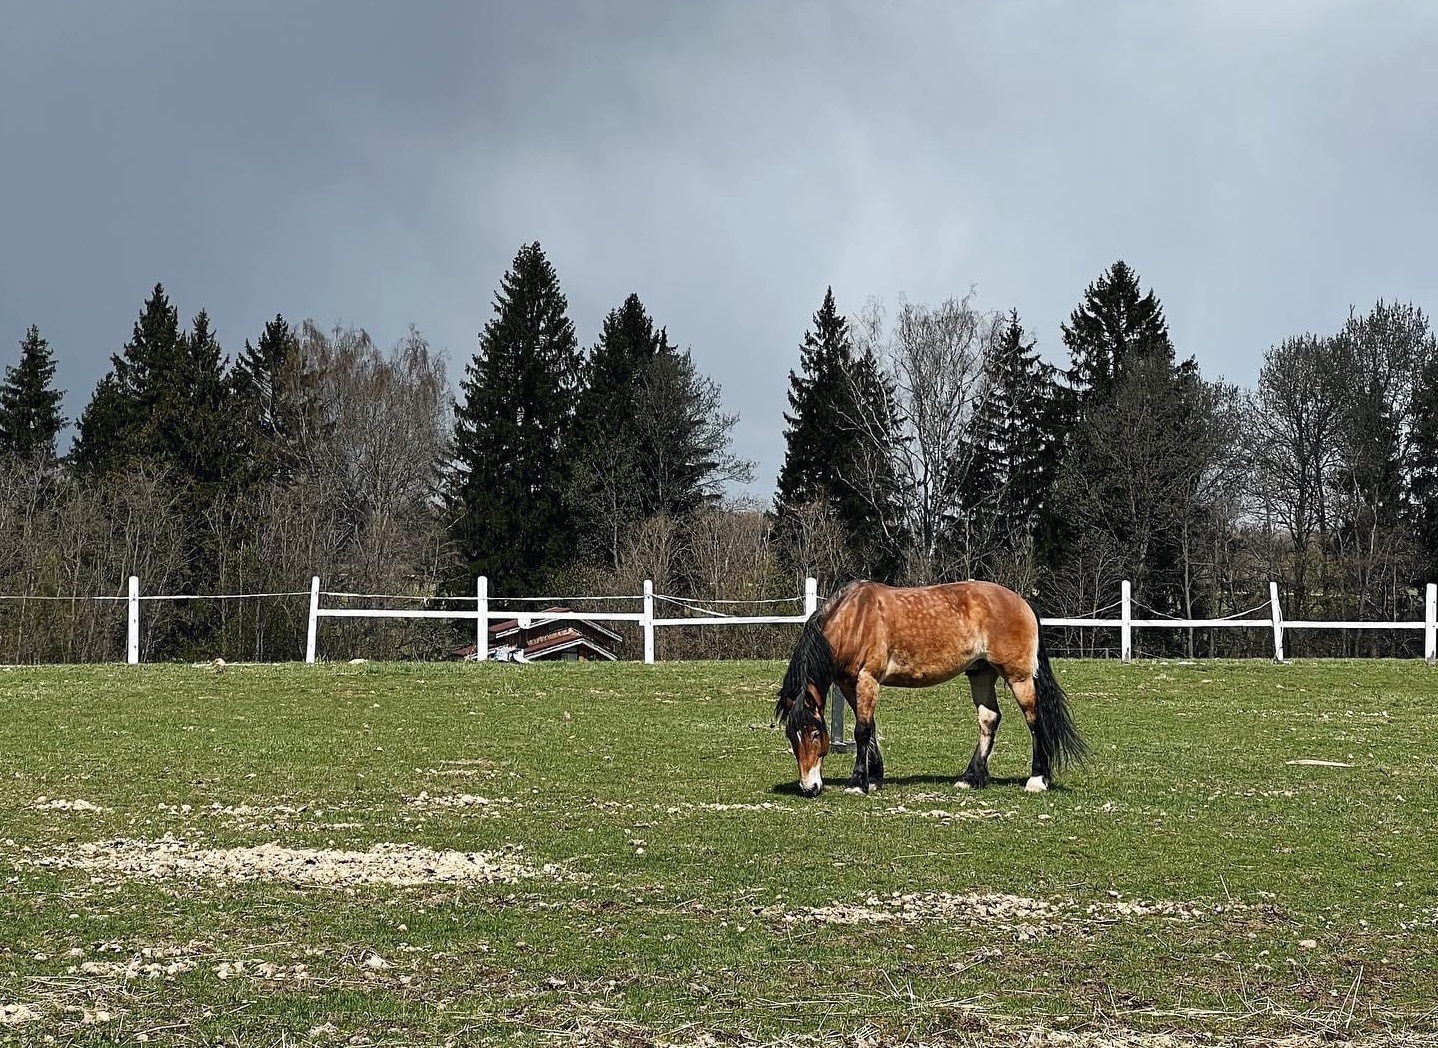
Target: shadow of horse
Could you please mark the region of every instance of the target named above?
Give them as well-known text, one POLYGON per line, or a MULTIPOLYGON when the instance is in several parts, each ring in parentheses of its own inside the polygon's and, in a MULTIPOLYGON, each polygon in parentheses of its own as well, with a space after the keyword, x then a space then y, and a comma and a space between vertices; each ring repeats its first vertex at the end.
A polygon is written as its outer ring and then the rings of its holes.
MULTIPOLYGON (((885 778, 883 786, 926 786, 947 787, 957 797, 970 793, 956 787, 954 775, 913 774, 885 778)), ((768 791, 772 794, 782 796, 807 796, 796 781, 792 780, 774 784, 768 791)), ((990 777, 989 785, 999 787, 1010 786, 1022 789, 1028 781, 1025 776, 990 777)), ((824 785, 844 789, 848 784, 848 780, 842 777, 824 778, 824 785)), ((1054 782, 1049 789, 1058 792, 1068 792, 1068 787, 1054 782)))

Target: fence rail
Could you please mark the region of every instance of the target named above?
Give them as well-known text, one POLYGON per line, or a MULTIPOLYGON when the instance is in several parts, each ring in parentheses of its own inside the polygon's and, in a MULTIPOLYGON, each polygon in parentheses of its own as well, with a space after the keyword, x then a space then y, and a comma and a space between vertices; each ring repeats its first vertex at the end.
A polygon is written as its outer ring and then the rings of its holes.
MULTIPOLYGON (((804 623, 815 611, 819 601, 816 579, 807 578, 802 596, 778 601, 706 601, 655 594, 650 580, 644 582, 642 595, 582 599, 639 602, 638 611, 541 611, 532 606, 550 598, 510 597, 509 602, 531 607, 492 607, 487 577, 477 577, 475 597, 417 597, 408 599, 470 603, 474 607, 389 609, 323 606, 323 598, 357 599, 367 595, 322 591, 320 576, 314 576, 310 585, 305 661, 313 664, 317 658, 319 621, 323 618, 427 619, 453 621, 475 621, 476 659, 488 658, 488 623, 513 619, 526 625, 536 619, 564 621, 622 622, 638 624, 643 637, 643 662, 655 663, 655 631, 665 628, 804 623), (802 601, 803 611, 792 615, 734 614, 710 610, 705 604, 719 604, 727 607, 768 605, 802 601), (655 600, 690 609, 703 617, 655 616, 655 600)), ((1269 582, 1269 602, 1233 618, 1135 618, 1130 581, 1122 581, 1120 600, 1089 617, 1045 617, 1045 627, 1107 628, 1119 630, 1121 662, 1132 662, 1134 629, 1235 628, 1272 630, 1274 660, 1284 662, 1286 631, 1316 629, 1422 631, 1425 662, 1438 663, 1438 583, 1426 585, 1423 621, 1382 621, 1284 620, 1277 582, 1269 582), (1118 617, 1098 615, 1117 607, 1118 617)), ((127 662, 140 663, 141 602, 304 596, 304 591, 282 593, 141 595, 138 577, 130 576, 126 596, 65 597, 0 595, 0 600, 69 600, 124 601, 127 606, 127 662)), ((406 599, 395 594, 385 599, 406 599)))
MULTIPOLYGON (((309 626, 307 638, 306 663, 316 662, 318 619, 328 617, 412 618, 441 618, 455 621, 474 620, 476 624, 476 660, 485 660, 488 655, 487 624, 492 621, 516 620, 523 626, 536 619, 551 621, 630 622, 639 624, 643 637, 644 663, 655 663, 655 630, 668 627, 755 624, 803 624, 818 606, 817 580, 806 578, 802 615, 733 615, 709 613, 707 618, 656 617, 654 610, 656 597, 651 580, 644 580, 642 595, 592 598, 619 601, 639 601, 642 606, 639 612, 581 611, 546 611, 529 608, 495 608, 490 606, 487 577, 477 578, 473 609, 430 609, 396 610, 322 607, 321 597, 338 595, 320 590, 320 578, 312 577, 309 626)), ((510 598, 533 604, 534 598, 510 598)), ((684 602, 689 605, 703 602, 684 602)))

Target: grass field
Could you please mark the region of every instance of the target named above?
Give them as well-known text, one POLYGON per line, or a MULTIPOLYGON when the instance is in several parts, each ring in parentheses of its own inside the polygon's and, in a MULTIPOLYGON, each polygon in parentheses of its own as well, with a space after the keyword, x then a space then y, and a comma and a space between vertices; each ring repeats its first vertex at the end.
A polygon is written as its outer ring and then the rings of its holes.
POLYGON ((331 666, 0 669, 0 1043, 297 1045, 499 1043, 972 1045, 1438 1044, 1438 672, 1410 662, 1135 664, 1058 662, 1093 759, 1043 796, 1023 793, 1028 737, 1008 697, 989 790, 956 791, 976 730, 966 686, 880 693, 879 720, 890 781, 873 797, 842 792, 853 757, 835 753, 825 762, 830 788, 813 801, 796 796, 794 759, 767 720, 781 664, 331 666))

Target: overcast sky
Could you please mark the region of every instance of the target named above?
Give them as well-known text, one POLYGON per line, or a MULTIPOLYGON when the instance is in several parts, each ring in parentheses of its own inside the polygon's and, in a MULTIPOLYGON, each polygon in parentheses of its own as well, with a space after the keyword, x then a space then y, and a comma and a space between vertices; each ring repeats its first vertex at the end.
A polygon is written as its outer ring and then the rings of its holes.
POLYGON ((57 350, 68 415, 77 416, 158 280, 186 318, 205 307, 232 355, 274 315, 358 324, 387 345, 413 323, 450 356, 453 380, 474 351, 500 277, 521 243, 538 238, 558 271, 583 343, 592 344, 604 313, 632 291, 723 387, 740 454, 758 461, 755 493, 768 496, 781 461, 786 381, 801 337, 828 284, 851 315, 870 297, 935 301, 974 289, 981 307, 1017 307, 1051 359, 1063 359, 1059 328, 1091 279, 1123 257, 1162 298, 1179 353, 1196 355, 1206 374, 1251 384, 1265 348, 1292 333, 1335 330, 1349 309, 1386 297, 1438 308, 1438 4, 1363 0, 1212 0, 1192 3, 755 0, 751 2, 480 2, 6 0, 0 8, 0 364, 13 364, 25 326, 35 322, 57 350))

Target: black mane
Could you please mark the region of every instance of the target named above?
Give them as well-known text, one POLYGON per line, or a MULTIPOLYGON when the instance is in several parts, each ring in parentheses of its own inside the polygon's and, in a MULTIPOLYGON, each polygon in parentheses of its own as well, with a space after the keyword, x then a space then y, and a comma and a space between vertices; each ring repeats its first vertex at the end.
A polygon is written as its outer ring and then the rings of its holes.
POLYGON ((807 703, 803 701, 808 685, 812 684, 820 695, 826 695, 836 673, 834 652, 822 629, 821 614, 814 614, 803 626, 780 688, 774 715, 776 719, 794 728, 803 727, 809 717, 807 703))

